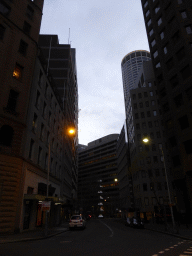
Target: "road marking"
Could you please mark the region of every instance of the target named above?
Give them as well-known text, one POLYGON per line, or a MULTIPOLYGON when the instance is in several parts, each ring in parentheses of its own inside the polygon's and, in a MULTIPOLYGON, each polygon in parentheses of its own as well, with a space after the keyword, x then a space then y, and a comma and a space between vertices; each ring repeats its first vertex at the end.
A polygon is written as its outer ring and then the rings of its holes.
POLYGON ((172 249, 173 247, 174 249, 173 245, 172 247, 168 247, 172 249))
POLYGON ((165 252, 163 251, 158 252, 161 254, 162 254, 165 252))
POLYGON ((154 256, 158 256, 158 254, 153 254, 155 255, 151 255, 154 256))
POLYGON ((114 233, 112 229, 106 224, 100 220, 100 222, 106 226, 111 232, 110 238, 111 237, 113 237, 114 233))
POLYGON ((165 250, 165 251, 169 251, 171 249, 168 248, 166 249, 165 250))
POLYGON ((183 253, 192 254, 192 252, 188 252, 186 251, 183 253))
POLYGON ((174 245, 174 247, 178 246, 179 245, 174 245))

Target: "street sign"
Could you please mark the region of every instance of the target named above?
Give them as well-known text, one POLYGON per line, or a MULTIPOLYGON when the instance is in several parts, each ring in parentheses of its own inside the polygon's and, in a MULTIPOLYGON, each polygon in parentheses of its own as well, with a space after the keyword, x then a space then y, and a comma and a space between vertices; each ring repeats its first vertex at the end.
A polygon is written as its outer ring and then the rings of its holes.
POLYGON ((42 204, 42 211, 50 211, 51 203, 51 201, 43 201, 42 204))

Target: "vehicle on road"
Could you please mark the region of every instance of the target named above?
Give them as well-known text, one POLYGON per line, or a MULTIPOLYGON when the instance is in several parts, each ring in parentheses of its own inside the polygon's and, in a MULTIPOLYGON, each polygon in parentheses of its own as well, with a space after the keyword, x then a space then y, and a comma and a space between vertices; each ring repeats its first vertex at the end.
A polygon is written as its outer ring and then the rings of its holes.
POLYGON ((69 223, 69 229, 71 230, 77 228, 85 229, 86 227, 86 222, 84 218, 83 219, 82 215, 74 215, 70 218, 69 223))
POLYGON ((125 225, 131 227, 140 228, 144 228, 144 222, 141 218, 137 217, 131 217, 133 218, 128 217, 126 220, 126 221, 125 225))

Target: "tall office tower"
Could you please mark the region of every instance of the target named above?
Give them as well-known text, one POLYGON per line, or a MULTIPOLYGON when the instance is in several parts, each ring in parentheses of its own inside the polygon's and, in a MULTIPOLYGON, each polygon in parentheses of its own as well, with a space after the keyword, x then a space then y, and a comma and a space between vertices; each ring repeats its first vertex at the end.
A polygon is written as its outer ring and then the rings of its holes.
POLYGON ((38 50, 37 45, 42 16, 43 0, 16 0, 14 1, 0 1, 0 65, 1 69, 0 82, 0 164, 0 232, 12 232, 19 230, 21 212, 22 212, 23 185, 25 171, 22 153, 23 146, 25 142, 25 136, 29 100, 36 57, 38 50))
POLYGON ((162 111, 162 118, 164 123, 166 140, 173 165, 172 172, 174 179, 174 183, 177 193, 178 210, 183 214, 192 214, 192 208, 192 149, 191 145, 192 141, 192 117, 191 113, 192 85, 192 22, 192 8, 191 0, 160 1, 156 0, 142 0, 142 5, 146 28, 152 59, 155 75, 157 82, 157 88, 162 111))
POLYGON ((66 187, 64 193, 68 191, 66 196, 72 199, 68 201, 72 204, 72 200, 77 197, 77 157, 78 135, 78 87, 77 82, 76 59, 76 50, 69 45, 59 44, 58 35, 40 35, 39 40, 39 45, 45 58, 47 65, 47 70, 49 75, 50 72, 54 84, 59 94, 62 99, 63 105, 64 123, 65 129, 70 126, 74 127, 76 131, 76 136, 72 139, 67 136, 64 137, 65 149, 64 156, 66 175, 71 175, 73 178, 71 183, 66 179, 63 180, 63 188, 66 187))
POLYGON ((104 216, 111 216, 117 214, 117 210, 119 205, 119 187, 118 178, 117 161, 116 148, 117 144, 118 134, 112 134, 89 143, 88 144, 87 148, 83 149, 79 152, 79 157, 78 164, 79 162, 78 171, 79 176, 78 183, 78 196, 80 208, 84 214, 91 211, 96 217, 103 215, 104 216))
POLYGON ((131 168, 128 170, 131 171, 134 196, 134 204, 136 209, 138 209, 145 214, 148 219, 152 218, 152 213, 158 213, 157 210, 158 206, 164 206, 168 208, 169 200, 168 186, 167 185, 166 174, 167 172, 172 205, 176 203, 175 196, 172 186, 172 178, 170 174, 170 164, 165 145, 165 141, 163 127, 160 119, 161 115, 161 112, 159 108, 159 104, 155 79, 151 60, 143 63, 135 83, 135 88, 130 91, 132 114, 133 112, 132 120, 134 136, 134 144, 131 144, 130 149, 130 156, 131 168), (146 137, 149 137, 149 143, 145 144, 142 139, 146 137), (165 158, 165 166, 163 160, 165 158))
POLYGON ((132 112, 131 105, 130 90, 134 88, 134 84, 137 77, 139 71, 143 62, 143 61, 147 61, 150 60, 150 53, 146 51, 142 50, 137 50, 139 51, 134 51, 126 55, 123 59, 121 63, 122 73, 123 84, 124 94, 125 111, 127 124, 127 128, 129 144, 130 144, 134 143, 133 138, 133 127, 131 124, 132 112))

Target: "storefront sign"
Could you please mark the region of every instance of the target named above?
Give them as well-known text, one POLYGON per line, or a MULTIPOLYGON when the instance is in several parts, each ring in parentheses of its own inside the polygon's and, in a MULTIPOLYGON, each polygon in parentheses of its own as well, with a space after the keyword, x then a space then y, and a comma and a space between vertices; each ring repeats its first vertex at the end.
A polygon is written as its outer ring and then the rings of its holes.
POLYGON ((51 201, 43 201, 42 204, 42 211, 50 211, 51 203, 51 201))

